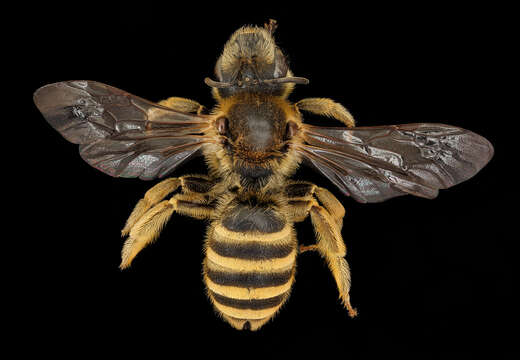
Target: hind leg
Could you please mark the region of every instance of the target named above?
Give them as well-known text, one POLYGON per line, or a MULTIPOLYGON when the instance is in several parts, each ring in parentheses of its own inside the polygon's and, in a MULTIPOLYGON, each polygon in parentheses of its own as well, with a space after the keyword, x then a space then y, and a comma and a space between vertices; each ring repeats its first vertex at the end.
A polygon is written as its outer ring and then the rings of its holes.
POLYGON ((336 282, 341 300, 349 312, 349 316, 354 317, 357 315, 357 311, 351 306, 349 293, 351 284, 350 270, 347 261, 345 260, 346 250, 340 231, 334 225, 334 220, 324 207, 313 205, 310 209, 310 214, 317 240, 316 249, 326 260, 336 282))
POLYGON ((345 210, 343 206, 335 196, 329 191, 309 182, 297 181, 293 181, 288 184, 286 188, 286 193, 289 198, 290 212, 296 222, 303 221, 308 215, 308 201, 310 200, 317 199, 331 215, 340 230, 341 230, 345 214, 345 210))
POLYGON ((296 182, 288 185, 286 191, 289 196, 289 212, 292 216, 294 221, 303 221, 309 214, 315 231, 317 242, 315 245, 305 246, 300 246, 300 253, 308 251, 318 251, 327 262, 329 268, 332 273, 337 285, 340 297, 350 316, 355 318, 357 311, 351 306, 349 293, 351 282, 349 266, 345 259, 346 249, 344 242, 341 235, 342 219, 345 213, 342 205, 330 192, 313 184, 309 183, 296 182))

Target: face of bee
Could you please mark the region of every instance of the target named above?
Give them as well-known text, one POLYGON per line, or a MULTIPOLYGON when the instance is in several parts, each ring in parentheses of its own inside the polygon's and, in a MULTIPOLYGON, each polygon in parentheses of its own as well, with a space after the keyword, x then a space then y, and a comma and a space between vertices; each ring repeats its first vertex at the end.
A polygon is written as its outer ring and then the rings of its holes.
POLYGON ((276 45, 270 32, 263 28, 253 27, 243 27, 234 33, 224 47, 223 53, 218 60, 215 67, 215 74, 219 82, 232 85, 231 88, 218 89, 219 97, 227 97, 237 93, 240 93, 242 89, 250 91, 254 88, 263 90, 272 94, 281 93, 287 86, 268 86, 262 83, 263 80, 282 78, 290 75, 290 71, 287 65, 284 54, 276 45))
POLYGON ((232 83, 239 81, 245 82, 247 79, 254 80, 271 79, 286 76, 287 72, 287 67, 284 56, 276 45, 272 36, 268 31, 262 28, 252 27, 243 27, 234 33, 224 47, 223 52, 217 63, 215 70, 216 75, 219 81, 232 83))

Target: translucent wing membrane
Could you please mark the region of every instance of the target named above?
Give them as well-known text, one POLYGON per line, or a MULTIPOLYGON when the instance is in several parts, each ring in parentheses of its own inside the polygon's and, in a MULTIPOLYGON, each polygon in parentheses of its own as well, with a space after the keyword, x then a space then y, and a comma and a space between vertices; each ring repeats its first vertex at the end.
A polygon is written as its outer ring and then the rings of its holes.
POLYGON ((179 112, 158 105, 107 85, 90 81, 70 81, 47 85, 37 90, 34 95, 35 104, 49 123, 69 141, 80 145, 80 156, 94 167, 114 177, 138 177, 146 180, 165 176, 183 162, 196 154, 203 144, 212 140, 202 134, 209 126, 209 117, 179 112))
POLYGON ((342 192, 360 202, 380 202, 393 197, 409 194, 432 199, 437 196, 438 190, 450 187, 470 178, 486 165, 493 156, 493 146, 484 138, 467 130, 448 125, 423 123, 417 124, 350 128, 338 127, 322 127, 303 125, 303 133, 306 144, 295 146, 304 159, 334 183, 342 192))

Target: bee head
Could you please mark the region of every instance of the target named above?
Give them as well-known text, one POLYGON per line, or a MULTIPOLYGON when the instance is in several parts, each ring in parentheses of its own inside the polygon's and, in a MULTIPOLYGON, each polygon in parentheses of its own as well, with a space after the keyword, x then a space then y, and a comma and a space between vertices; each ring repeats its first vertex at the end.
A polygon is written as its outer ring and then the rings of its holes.
POLYGON ((282 96, 287 96, 292 90, 295 83, 305 84, 309 82, 306 78, 293 77, 283 53, 276 44, 272 35, 276 26, 276 22, 272 20, 263 27, 246 26, 235 31, 224 47, 224 49, 215 66, 215 75, 218 81, 214 81, 208 78, 205 79, 206 84, 213 87, 216 98, 225 98, 241 92, 259 92, 282 96))

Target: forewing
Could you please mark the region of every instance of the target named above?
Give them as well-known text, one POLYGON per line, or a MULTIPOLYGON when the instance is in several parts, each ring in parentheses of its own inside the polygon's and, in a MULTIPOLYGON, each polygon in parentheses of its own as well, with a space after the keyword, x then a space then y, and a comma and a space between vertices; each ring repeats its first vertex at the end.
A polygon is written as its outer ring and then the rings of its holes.
POLYGON ((342 192, 360 202, 380 202, 393 197, 409 194, 427 198, 436 198, 439 189, 448 188, 470 178, 486 165, 493 156, 493 147, 486 139, 470 131, 449 125, 421 123, 398 125, 354 128, 334 127, 321 127, 306 125, 302 127, 305 144, 295 146, 303 158, 333 182, 342 192))
POLYGON ((139 177, 147 180, 164 176, 186 160, 196 154, 203 144, 212 140, 202 134, 209 126, 209 117, 179 112, 158 105, 105 84, 91 81, 70 81, 51 84, 39 88, 34 95, 34 102, 50 125, 69 141, 80 145, 79 149, 81 157, 94 167, 112 176, 119 177, 139 177))

